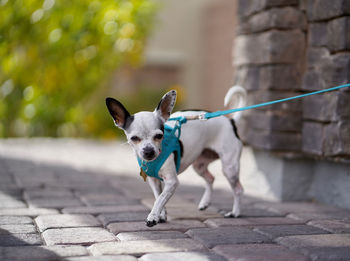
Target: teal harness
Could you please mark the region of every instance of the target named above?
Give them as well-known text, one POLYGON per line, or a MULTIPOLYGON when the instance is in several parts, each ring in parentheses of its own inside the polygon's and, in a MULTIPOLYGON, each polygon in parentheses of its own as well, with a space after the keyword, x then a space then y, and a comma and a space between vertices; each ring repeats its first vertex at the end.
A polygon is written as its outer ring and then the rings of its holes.
POLYGON ((137 158, 139 165, 146 174, 147 176, 156 178, 160 180, 164 179, 160 178, 158 173, 163 164, 172 153, 176 153, 175 161, 176 168, 176 172, 178 172, 180 167, 181 159, 181 147, 179 139, 181 134, 181 125, 187 122, 187 119, 184 117, 178 117, 174 118, 171 118, 167 121, 176 121, 174 128, 166 124, 164 126, 164 133, 162 142, 161 147, 161 152, 159 156, 155 160, 151 161, 147 161, 141 160, 138 156, 137 158))

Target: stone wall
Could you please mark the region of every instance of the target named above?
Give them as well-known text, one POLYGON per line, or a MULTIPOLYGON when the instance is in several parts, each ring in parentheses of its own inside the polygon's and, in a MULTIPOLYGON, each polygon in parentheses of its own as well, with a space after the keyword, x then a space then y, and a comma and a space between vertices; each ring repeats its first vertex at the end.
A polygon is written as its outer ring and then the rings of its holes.
MULTIPOLYGON (((239 0, 238 14, 239 23, 234 52, 235 78, 237 83, 245 87, 249 93, 249 105, 297 95, 311 91, 319 90, 350 82, 350 0, 239 0)), ((245 115, 240 132, 245 142, 254 148, 281 152, 296 155, 308 155, 319 158, 350 159, 350 88, 341 90, 326 94, 318 95, 248 111, 245 115)))

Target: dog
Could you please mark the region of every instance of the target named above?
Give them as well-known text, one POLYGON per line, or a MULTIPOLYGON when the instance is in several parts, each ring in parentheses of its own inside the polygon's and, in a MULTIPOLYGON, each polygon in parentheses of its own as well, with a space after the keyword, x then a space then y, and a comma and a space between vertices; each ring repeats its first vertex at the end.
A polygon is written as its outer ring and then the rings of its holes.
MULTIPOLYGON (((232 118, 221 116, 207 120, 190 120, 182 125, 180 140, 183 149, 180 166, 177 173, 176 169, 174 152, 167 158, 158 173, 164 184, 163 190, 161 180, 153 177, 148 177, 148 182, 155 197, 154 205, 146 220, 146 226, 153 226, 160 222, 166 222, 167 218, 165 206, 174 193, 178 185, 178 175, 192 165, 194 169, 205 181, 205 190, 198 206, 198 210, 205 210, 210 204, 214 179, 207 166, 216 159, 220 159, 222 163, 222 171, 230 184, 234 197, 232 211, 226 213, 224 217, 238 217, 240 213, 240 198, 244 190, 239 180, 240 160, 242 143, 238 136, 235 123, 240 117, 240 113, 235 113, 232 118)), ((148 162, 155 160, 160 155, 162 148, 162 141, 164 133, 164 123, 173 127, 177 122, 167 120, 171 117, 189 117, 202 114, 207 112, 194 110, 181 111, 171 114, 176 101, 176 91, 172 90, 165 94, 154 111, 142 111, 131 115, 128 111, 118 100, 111 98, 106 98, 106 104, 109 112, 113 119, 116 126, 123 130, 137 157, 143 161, 148 162)), ((233 86, 225 96, 225 105, 229 104, 233 99, 237 97, 239 107, 244 106, 246 99, 246 90, 239 86, 233 86)))

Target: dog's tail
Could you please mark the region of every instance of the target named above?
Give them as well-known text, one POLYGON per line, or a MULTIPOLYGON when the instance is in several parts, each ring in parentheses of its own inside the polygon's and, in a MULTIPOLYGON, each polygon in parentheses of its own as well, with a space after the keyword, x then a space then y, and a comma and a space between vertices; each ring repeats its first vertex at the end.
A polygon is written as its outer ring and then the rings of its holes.
MULTIPOLYGON (((246 105, 247 98, 247 94, 246 90, 243 87, 236 85, 229 89, 225 96, 224 102, 224 106, 229 108, 231 109, 243 107, 246 105)), ((232 114, 231 115, 235 122, 238 122, 241 117, 242 113, 242 111, 238 112, 236 112, 232 114)))

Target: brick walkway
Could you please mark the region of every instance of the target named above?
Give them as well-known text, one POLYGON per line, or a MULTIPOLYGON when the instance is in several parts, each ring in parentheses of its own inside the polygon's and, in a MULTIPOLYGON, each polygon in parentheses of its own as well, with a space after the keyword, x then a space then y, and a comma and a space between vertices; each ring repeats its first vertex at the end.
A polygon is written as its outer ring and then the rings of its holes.
MULTIPOLYGON (((83 169, 81 165, 73 167, 60 161, 40 161, 19 155, 5 156, 4 146, 0 144, 0 181, 0 260, 73 260, 77 261, 140 260, 145 261, 220 260, 281 260, 285 261, 310 260, 350 260, 350 210, 346 210, 314 203, 273 203, 245 196, 243 202, 243 217, 236 219, 224 219, 221 213, 229 210, 232 203, 231 194, 225 190, 215 190, 212 206, 203 212, 197 210, 197 204, 203 191, 203 187, 182 183, 167 206, 169 222, 149 228, 145 226, 144 221, 153 202, 152 194, 149 187, 137 175, 128 175, 96 169, 83 169)), ((83 161, 83 153, 69 156, 77 161, 83 161)), ((30 154, 31 148, 27 143, 23 148, 30 154)))

